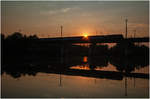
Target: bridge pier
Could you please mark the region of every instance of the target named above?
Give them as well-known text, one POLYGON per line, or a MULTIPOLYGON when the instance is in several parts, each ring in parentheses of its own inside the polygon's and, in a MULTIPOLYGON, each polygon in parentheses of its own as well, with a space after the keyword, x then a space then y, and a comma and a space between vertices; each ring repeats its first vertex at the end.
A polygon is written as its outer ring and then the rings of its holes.
POLYGON ((91 57, 93 56, 95 51, 96 43, 92 43, 89 47, 88 56, 91 57))

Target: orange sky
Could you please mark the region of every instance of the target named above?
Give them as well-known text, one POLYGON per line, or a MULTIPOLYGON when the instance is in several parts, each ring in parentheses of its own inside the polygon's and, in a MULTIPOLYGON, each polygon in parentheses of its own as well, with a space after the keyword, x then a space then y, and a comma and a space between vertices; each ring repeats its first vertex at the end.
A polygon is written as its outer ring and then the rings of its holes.
POLYGON ((148 29, 149 31, 149 9, 148 5, 149 5, 148 1, 96 1, 75 1, 77 2, 69 1, 30 1, 2 1, 1 5, 2 9, 2 15, 1 13, 2 19, 2 31, 5 35, 9 35, 15 32, 20 30, 23 34, 30 35, 35 34, 39 36, 40 37, 56 37, 60 36, 60 26, 63 25, 63 36, 80 36, 85 34, 85 33, 89 35, 97 35, 118 34, 125 34, 125 19, 128 18, 128 37, 130 37, 134 35, 134 30, 136 30, 136 36, 139 37, 148 36, 149 34, 148 29))

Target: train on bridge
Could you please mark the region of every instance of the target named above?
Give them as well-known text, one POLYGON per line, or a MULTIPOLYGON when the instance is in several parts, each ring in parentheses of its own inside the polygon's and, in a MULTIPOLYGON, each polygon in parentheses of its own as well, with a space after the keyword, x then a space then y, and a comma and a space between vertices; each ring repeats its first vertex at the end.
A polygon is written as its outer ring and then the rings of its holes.
POLYGON ((149 37, 137 38, 127 38, 127 39, 123 37, 124 36, 120 34, 116 34, 114 35, 105 35, 89 36, 86 37, 82 36, 68 37, 64 37, 48 38, 40 38, 40 41, 48 42, 53 43, 53 42, 56 43, 64 42, 65 43, 118 43, 124 41, 139 42, 149 42, 149 37))

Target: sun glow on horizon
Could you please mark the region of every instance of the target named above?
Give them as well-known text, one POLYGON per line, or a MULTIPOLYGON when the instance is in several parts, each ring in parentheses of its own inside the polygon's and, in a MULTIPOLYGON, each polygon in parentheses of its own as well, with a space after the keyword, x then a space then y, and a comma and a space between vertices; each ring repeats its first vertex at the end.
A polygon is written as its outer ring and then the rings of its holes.
POLYGON ((88 40, 88 34, 87 33, 83 33, 83 38, 84 40, 88 40))
POLYGON ((82 32, 84 33, 82 34, 84 38, 87 38, 89 35, 90 34, 86 32, 82 32))
POLYGON ((89 36, 86 34, 84 34, 84 37, 87 38, 89 36))

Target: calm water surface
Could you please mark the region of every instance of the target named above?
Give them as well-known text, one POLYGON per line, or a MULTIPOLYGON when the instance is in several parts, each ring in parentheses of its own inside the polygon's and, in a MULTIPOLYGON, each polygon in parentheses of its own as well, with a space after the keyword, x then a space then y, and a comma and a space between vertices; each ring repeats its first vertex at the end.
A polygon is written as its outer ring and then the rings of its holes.
MULTIPOLYGON (((65 75, 61 74, 44 73, 38 72, 35 76, 27 75, 22 75, 22 76, 18 78, 14 78, 8 74, 4 73, 3 72, 2 79, 2 96, 5 97, 148 97, 149 93, 149 83, 148 79, 139 78, 135 78, 125 77, 121 80, 115 80, 99 78, 90 77, 76 76, 65 75)), ((107 68, 97 68, 97 70, 110 70, 110 67, 115 72, 115 68, 110 64, 107 68)), ((135 72, 139 72, 148 73, 148 67, 145 67, 140 70, 136 70, 135 72)), ((85 66, 78 66, 75 68, 75 66, 71 67, 72 69, 87 69, 88 71, 88 67, 84 65, 85 66), (85 68, 80 68, 83 67, 85 68)))
MULTIPOLYGON (((21 66, 18 67, 14 65, 15 68, 10 68, 14 66, 9 66, 5 68, 4 67, 4 71, 2 71, 2 97, 57 97, 61 98, 76 97, 85 98, 92 97, 90 98, 98 97, 96 98, 104 97, 102 98, 113 97, 124 97, 122 98, 131 97, 149 97, 149 79, 147 78, 139 77, 121 76, 119 75, 120 79, 116 76, 106 75, 111 72, 115 73, 122 72, 128 71, 131 75, 135 73, 144 74, 149 75, 149 66, 146 60, 142 59, 125 60, 120 58, 116 59, 116 58, 109 59, 106 57, 99 57, 95 59, 87 56, 83 56, 85 57, 76 57, 66 58, 65 60, 66 64, 64 65, 56 64, 56 66, 59 65, 59 67, 58 68, 67 66, 67 70, 71 70, 71 71, 64 73, 60 73, 57 69, 51 70, 51 65, 49 65, 49 61, 52 61, 52 67, 55 67, 55 61, 53 64, 53 60, 46 61, 46 63, 37 67, 34 63, 26 66, 21 67, 21 66), (97 74, 95 75, 99 75, 98 77, 94 75, 95 71, 102 72, 97 74), (89 71, 88 73, 85 71, 89 71)), ((43 60, 42 63, 44 63, 43 60)), ((39 64, 41 64, 40 61, 39 64)))

